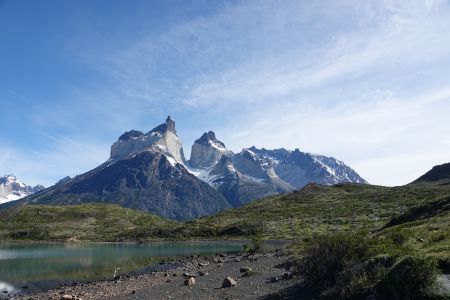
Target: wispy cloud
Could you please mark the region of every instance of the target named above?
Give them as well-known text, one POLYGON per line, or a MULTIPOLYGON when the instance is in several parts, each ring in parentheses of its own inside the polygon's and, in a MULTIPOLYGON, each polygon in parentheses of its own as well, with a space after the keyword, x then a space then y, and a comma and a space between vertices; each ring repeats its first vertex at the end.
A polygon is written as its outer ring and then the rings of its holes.
MULTIPOLYGON (((68 51, 89 66, 101 79, 91 85, 73 88, 58 106, 38 108, 33 121, 41 127, 67 128, 69 141, 57 141, 50 150, 32 154, 23 152, 16 156, 27 163, 36 160, 47 162, 52 169, 65 162, 65 156, 81 162, 76 169, 66 169, 68 174, 79 173, 81 168, 99 164, 107 155, 107 145, 122 131, 133 127, 145 130, 161 121, 166 113, 174 114, 181 125, 188 126, 179 129, 186 147, 205 130, 214 128, 220 138, 236 152, 245 146, 285 147, 332 155, 345 161, 373 183, 392 185, 407 183, 435 164, 450 160, 448 137, 450 128, 447 116, 450 110, 449 85, 450 51, 450 4, 444 0, 397 0, 367 1, 347 0, 339 1, 263 1, 225 2, 210 13, 170 23, 167 27, 154 31, 145 26, 139 27, 139 33, 132 37, 120 35, 107 39, 90 28, 68 43, 68 51), (86 157, 80 154, 82 148, 91 149, 86 157), (74 133, 79 125, 86 134, 74 133)), ((6 159, 0 160, 0 167, 4 167, 6 159)), ((44 163, 36 169, 44 170, 44 163)))

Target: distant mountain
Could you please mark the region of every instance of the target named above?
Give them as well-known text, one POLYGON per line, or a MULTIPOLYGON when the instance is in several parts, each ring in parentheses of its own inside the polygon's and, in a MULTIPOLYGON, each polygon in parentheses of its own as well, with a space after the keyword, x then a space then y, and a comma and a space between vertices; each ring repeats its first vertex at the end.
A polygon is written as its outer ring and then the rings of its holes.
POLYGON ((291 192, 311 182, 330 185, 343 182, 366 183, 357 173, 340 161, 333 158, 301 152, 282 149, 273 150, 259 149, 252 147, 235 154, 222 143, 212 131, 206 132, 193 144, 189 161, 185 159, 182 144, 177 134, 174 120, 169 116, 165 122, 145 134, 140 131, 133 130, 125 132, 111 146, 110 158, 104 163, 91 171, 73 178, 67 177, 61 180, 54 186, 40 193, 21 200, 16 204, 54 204, 59 205, 98 202, 114 203, 130 208, 151 212, 164 217, 177 220, 186 220, 213 214, 231 207, 238 207, 255 199, 278 193, 291 192))
POLYGON ((302 152, 297 149, 293 151, 282 149, 269 150, 252 147, 249 150, 253 151, 258 157, 272 162, 276 174, 283 180, 297 188, 301 188, 312 182, 325 185, 331 185, 341 183, 360 183, 367 184, 367 181, 362 178, 358 173, 344 163, 332 157, 302 152))
POLYGON ((284 149, 269 150, 252 147, 235 154, 226 148, 225 144, 216 138, 214 132, 209 131, 196 140, 192 147, 191 156, 188 164, 194 174, 217 189, 229 201, 232 206, 236 207, 262 197, 278 193, 291 192, 312 182, 327 185, 347 182, 358 183, 368 183, 359 176, 355 171, 340 161, 330 157, 301 152, 297 148, 294 152, 284 149))
POLYGON ((26 185, 20 181, 13 175, 7 175, 0 178, 0 204, 15 200, 17 200, 37 192, 46 188, 41 185, 34 186, 34 187, 26 185))
POLYGON ((414 183, 423 182, 433 182, 450 183, 450 163, 446 163, 444 164, 435 166, 429 171, 417 179, 414 183))

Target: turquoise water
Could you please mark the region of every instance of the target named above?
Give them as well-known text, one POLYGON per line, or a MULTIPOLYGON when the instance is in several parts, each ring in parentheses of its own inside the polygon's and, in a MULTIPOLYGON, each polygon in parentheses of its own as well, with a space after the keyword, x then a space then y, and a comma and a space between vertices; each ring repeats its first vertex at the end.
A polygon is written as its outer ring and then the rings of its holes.
POLYGON ((124 243, 84 244, 10 244, 0 245, 0 292, 7 290, 11 292, 28 285, 24 288, 44 288, 44 284, 66 281, 77 281, 107 279, 112 279, 116 269, 120 268, 119 273, 126 273, 141 270, 147 266, 156 264, 163 258, 192 255, 205 255, 223 252, 240 252, 243 248, 244 242, 222 241, 210 241, 206 242, 164 242, 141 244, 124 243))

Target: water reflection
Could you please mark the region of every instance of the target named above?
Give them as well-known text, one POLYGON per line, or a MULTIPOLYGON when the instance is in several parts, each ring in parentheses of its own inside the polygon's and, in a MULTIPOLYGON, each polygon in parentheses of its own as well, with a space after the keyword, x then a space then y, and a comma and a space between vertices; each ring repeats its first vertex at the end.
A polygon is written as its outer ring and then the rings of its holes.
POLYGON ((0 281, 0 292, 2 293, 6 292, 11 293, 15 291, 14 287, 12 285, 5 282, 0 281))
POLYGON ((220 241, 216 242, 190 242, 135 244, 14 244, 0 245, 0 282, 6 287, 30 282, 64 280, 93 280, 113 277, 114 268, 119 268, 122 273, 140 269, 144 267, 156 259, 162 257, 167 257, 198 254, 211 254, 221 252, 236 252, 242 250, 243 243, 239 242, 220 241))

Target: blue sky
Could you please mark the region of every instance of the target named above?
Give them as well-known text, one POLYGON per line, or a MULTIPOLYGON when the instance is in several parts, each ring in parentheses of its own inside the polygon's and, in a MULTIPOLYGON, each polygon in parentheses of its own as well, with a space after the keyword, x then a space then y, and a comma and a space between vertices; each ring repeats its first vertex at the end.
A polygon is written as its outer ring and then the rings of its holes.
POLYGON ((13 173, 26 183, 50 185, 64 176, 81 174, 108 159, 110 145, 126 130, 135 129, 147 131, 165 120, 169 113, 176 119, 178 132, 188 153, 193 141, 210 128, 232 150, 239 151, 244 147, 289 148, 333 156, 346 162, 372 184, 398 185, 410 182, 433 166, 450 160, 450 2, 446 0, 421 0, 249 1, 124 1, 114 0, 64 1, 0 0, 0 174, 13 173))

